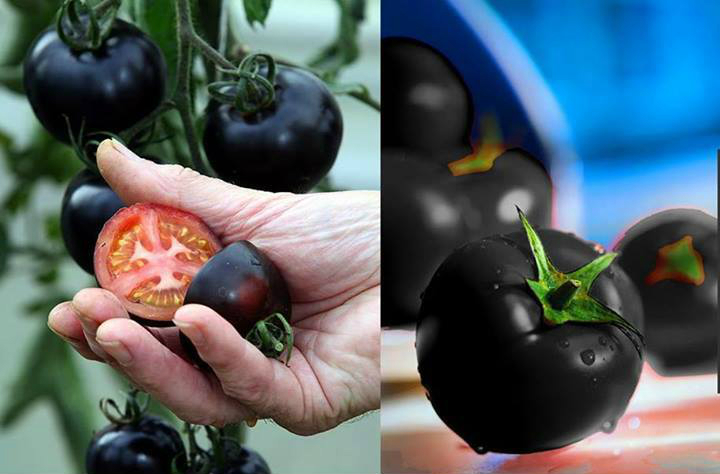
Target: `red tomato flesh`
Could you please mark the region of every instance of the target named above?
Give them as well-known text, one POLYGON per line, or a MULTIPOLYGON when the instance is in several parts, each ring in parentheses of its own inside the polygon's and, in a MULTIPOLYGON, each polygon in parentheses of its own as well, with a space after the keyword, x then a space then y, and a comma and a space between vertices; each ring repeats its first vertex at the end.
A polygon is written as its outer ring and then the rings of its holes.
POLYGON ((114 293, 130 313, 145 319, 168 322, 183 302, 188 286, 201 266, 221 248, 221 244, 205 223, 190 213, 162 205, 140 203, 120 210, 104 225, 97 242, 94 255, 94 270, 100 286, 114 293))

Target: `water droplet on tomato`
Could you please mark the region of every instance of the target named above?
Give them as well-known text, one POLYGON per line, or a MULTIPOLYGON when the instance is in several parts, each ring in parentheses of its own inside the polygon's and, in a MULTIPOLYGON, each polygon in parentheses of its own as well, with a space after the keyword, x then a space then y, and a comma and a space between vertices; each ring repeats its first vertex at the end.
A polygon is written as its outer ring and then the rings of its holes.
POLYGON ((594 384, 598 383, 599 379, 596 377, 592 377, 592 379, 591 379, 593 383, 596 383, 594 384))
POLYGON ((496 283, 495 284, 494 283, 492 287, 493 289, 494 290, 498 290, 500 287, 500 285, 496 283))
POLYGON ((604 346, 607 345, 607 340, 604 336, 600 336, 598 340, 600 345, 604 346))
POLYGON ((593 364, 595 361, 595 354, 593 350, 592 349, 589 349, 582 351, 580 355, 582 362, 589 366, 593 364))
POLYGON ((498 270, 497 268, 495 272, 498 276, 499 275, 503 272, 502 271, 499 267, 498 270))
POLYGON ((601 430, 606 433, 611 433, 615 430, 616 426, 616 421, 614 420, 611 420, 604 422, 601 427, 601 430))
POLYGON ((565 349, 569 347, 570 345, 569 341, 565 339, 561 340, 558 344, 561 348, 565 349))
POLYGON ((477 446, 475 449, 478 454, 486 454, 488 451, 488 449, 482 446, 477 446))

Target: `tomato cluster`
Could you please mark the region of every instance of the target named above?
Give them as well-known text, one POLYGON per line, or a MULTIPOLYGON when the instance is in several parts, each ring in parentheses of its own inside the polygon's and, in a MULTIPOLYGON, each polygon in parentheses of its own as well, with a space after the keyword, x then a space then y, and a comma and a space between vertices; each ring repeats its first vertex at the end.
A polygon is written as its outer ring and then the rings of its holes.
POLYGON ((434 272, 451 250, 468 241, 499 233, 505 233, 520 230, 514 206, 521 206, 534 224, 544 227, 551 225, 552 209, 552 184, 543 166, 534 156, 519 148, 507 149, 501 146, 470 149, 470 129, 475 114, 468 88, 453 66, 438 52, 426 45, 408 39, 388 38, 382 43, 382 90, 384 101, 382 128, 382 270, 383 292, 381 314, 383 326, 401 326, 415 323, 420 305, 420 296, 434 272))
POLYGON ((112 422, 94 434, 87 448, 86 455, 86 474, 270 474, 270 469, 264 458, 256 452, 246 447, 214 428, 205 427, 211 444, 210 449, 201 449, 195 439, 195 427, 188 424, 189 450, 186 449, 180 434, 175 428, 159 417, 145 413, 146 406, 142 408, 138 402, 138 392, 133 390, 128 398, 124 412, 120 414, 120 410, 112 400, 102 400, 101 405, 102 411, 112 422), (109 405, 113 407, 121 416, 111 415, 108 410, 109 405))

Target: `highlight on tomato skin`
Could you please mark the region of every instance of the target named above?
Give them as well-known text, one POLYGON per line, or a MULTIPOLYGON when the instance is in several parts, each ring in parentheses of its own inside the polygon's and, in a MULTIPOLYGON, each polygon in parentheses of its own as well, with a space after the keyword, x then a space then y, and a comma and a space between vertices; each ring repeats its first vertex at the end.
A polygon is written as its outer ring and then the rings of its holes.
POLYGON ((202 220, 190 213, 158 204, 140 203, 120 210, 107 222, 100 233, 95 249, 94 260, 95 273, 100 286, 114 293, 129 313, 149 321, 170 321, 174 313, 183 303, 188 286, 202 265, 221 249, 220 241, 202 220))

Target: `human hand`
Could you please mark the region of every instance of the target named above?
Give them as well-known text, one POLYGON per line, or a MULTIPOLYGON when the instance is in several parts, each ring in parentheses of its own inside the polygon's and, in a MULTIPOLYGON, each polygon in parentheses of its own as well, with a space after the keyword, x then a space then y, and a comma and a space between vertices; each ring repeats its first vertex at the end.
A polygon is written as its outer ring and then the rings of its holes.
POLYGON ((97 162, 102 175, 127 205, 141 201, 162 204, 188 211, 202 219, 226 246, 239 240, 250 240, 274 261, 289 285, 293 308, 294 347, 289 365, 267 357, 238 334, 231 325, 211 309, 200 305, 185 305, 176 312, 173 322, 195 345, 201 358, 213 369, 211 373, 197 369, 185 360, 177 328, 146 328, 133 321, 113 293, 97 288, 83 289, 69 302, 61 303, 50 312, 48 326, 87 359, 105 361, 174 412, 179 418, 193 423, 219 426, 256 418, 270 418, 293 433, 307 435, 324 431, 380 405, 380 297, 379 192, 359 191, 310 194, 270 193, 240 188, 177 165, 158 165, 140 158, 116 141, 105 140, 97 150, 97 162))

